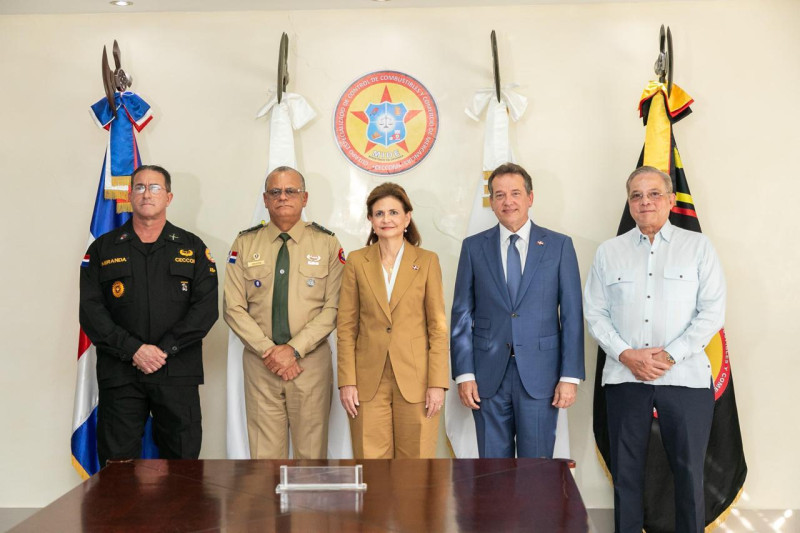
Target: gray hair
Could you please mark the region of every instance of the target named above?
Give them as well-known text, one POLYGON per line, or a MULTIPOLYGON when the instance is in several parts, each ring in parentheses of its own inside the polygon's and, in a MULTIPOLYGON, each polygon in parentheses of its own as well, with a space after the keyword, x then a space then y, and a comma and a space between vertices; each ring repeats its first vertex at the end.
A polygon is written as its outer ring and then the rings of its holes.
POLYGON ((291 167, 287 166, 278 166, 269 173, 266 178, 265 183, 265 189, 266 191, 268 182, 271 177, 280 173, 287 172, 293 172, 297 174, 300 178, 301 182, 301 186, 304 191, 306 190, 306 185, 304 176, 297 170, 291 167))
POLYGON ((626 192, 630 195, 630 183, 637 177, 644 174, 655 174, 661 177, 664 182, 667 194, 671 194, 673 191, 672 178, 664 172, 652 166, 641 166, 631 173, 626 182, 626 192))

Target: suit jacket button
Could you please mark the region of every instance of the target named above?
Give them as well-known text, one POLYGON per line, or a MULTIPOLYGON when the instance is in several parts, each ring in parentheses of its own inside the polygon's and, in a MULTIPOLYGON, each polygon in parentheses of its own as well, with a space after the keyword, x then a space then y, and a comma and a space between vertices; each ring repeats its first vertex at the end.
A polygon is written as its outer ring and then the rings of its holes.
POLYGON ((518 316, 518 314, 516 313, 512 313, 511 316, 513 318, 517 318, 518 316))
POLYGON ((386 328, 386 332, 389 333, 390 333, 392 328, 390 326, 386 328))

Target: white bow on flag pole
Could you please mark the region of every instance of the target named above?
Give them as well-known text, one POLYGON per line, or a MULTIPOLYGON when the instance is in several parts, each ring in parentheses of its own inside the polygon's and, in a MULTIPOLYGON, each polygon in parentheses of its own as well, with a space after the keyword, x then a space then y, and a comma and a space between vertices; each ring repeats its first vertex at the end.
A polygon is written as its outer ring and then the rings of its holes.
MULTIPOLYGON (((270 130, 268 162, 266 175, 279 166, 297 167, 294 144, 294 131, 303 127, 316 116, 315 112, 300 94, 283 92, 280 104, 275 90, 270 90, 270 100, 258 111, 256 119, 270 114, 270 130)), ((243 366, 242 359, 244 346, 233 331, 229 331, 227 374, 227 458, 232 459, 249 459, 250 455, 247 429, 243 379, 243 366)), ((334 372, 334 397, 331 403, 331 416, 329 426, 328 456, 338 458, 352 458, 352 453, 347 420, 343 409, 338 408, 338 389, 336 385, 336 372, 334 372)), ((265 184, 262 178, 260 185, 261 194, 258 196, 251 221, 251 225, 267 222, 269 216, 262 198, 265 184)), ((336 362, 336 336, 333 332, 328 338, 331 344, 334 369, 336 362)))
MULTIPOLYGON (((497 220, 489 206, 488 177, 495 168, 504 163, 515 161, 509 137, 509 118, 516 122, 521 118, 527 107, 527 98, 514 91, 517 85, 513 84, 501 89, 501 100, 497 101, 495 88, 480 89, 474 94, 470 106, 465 109, 465 113, 473 120, 479 121, 484 109, 486 109, 482 178, 478 180, 472 210, 467 229, 466 236, 470 236, 487 229, 497 224, 497 220)), ((459 458, 478 458, 477 440, 474 420, 471 410, 461 404, 456 383, 452 381, 446 395, 446 431, 453 454, 459 458)), ((559 409, 554 457, 569 458, 570 454, 567 416, 566 409, 559 409)))

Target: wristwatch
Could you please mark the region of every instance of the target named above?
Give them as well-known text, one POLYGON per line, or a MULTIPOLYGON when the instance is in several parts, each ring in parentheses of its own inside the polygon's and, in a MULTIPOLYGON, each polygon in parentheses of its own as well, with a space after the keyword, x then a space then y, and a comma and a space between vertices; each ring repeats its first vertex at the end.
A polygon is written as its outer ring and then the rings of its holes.
POLYGON ((666 357, 668 362, 673 365, 676 364, 676 361, 668 352, 664 352, 668 355, 666 357))

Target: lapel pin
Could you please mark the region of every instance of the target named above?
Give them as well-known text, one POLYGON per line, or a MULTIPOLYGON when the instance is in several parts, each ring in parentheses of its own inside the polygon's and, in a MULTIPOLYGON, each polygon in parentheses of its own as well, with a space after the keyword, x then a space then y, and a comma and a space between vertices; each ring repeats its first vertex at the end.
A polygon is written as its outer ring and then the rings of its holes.
POLYGON ((544 244, 544 242, 540 240, 535 243, 539 246, 543 246, 544 244))

